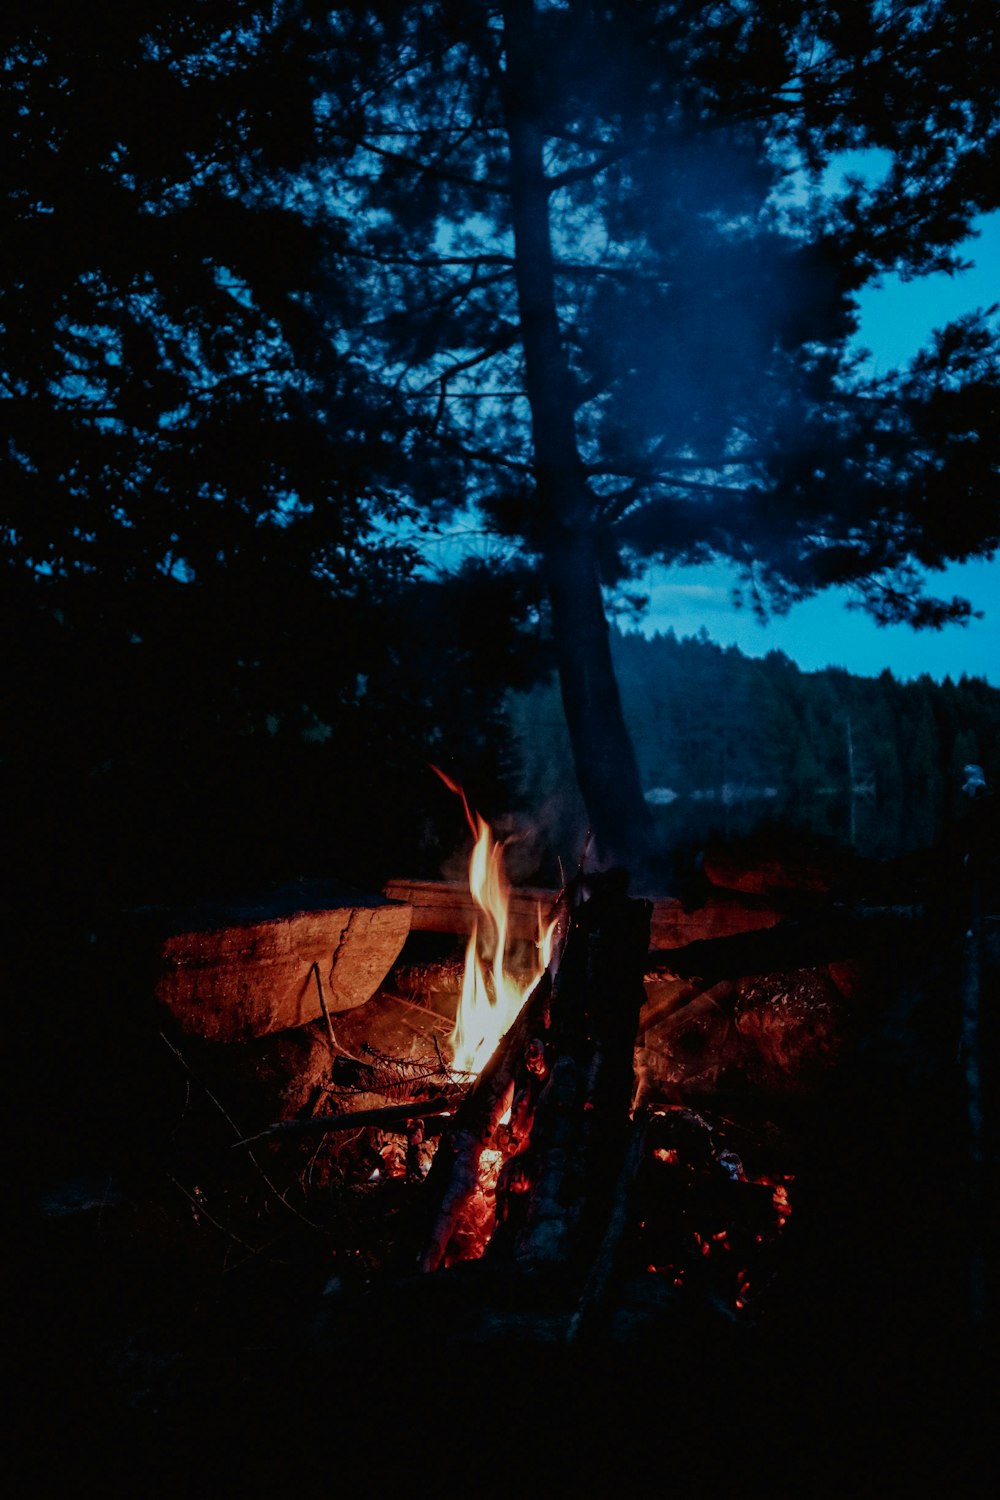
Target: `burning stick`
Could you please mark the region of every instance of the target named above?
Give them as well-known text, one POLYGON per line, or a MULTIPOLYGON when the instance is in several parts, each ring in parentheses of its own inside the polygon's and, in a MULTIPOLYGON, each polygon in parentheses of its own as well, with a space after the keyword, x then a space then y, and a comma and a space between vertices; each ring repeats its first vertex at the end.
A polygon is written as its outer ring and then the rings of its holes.
POLYGON ((420 1264, 422 1271, 435 1271, 441 1264, 460 1215, 478 1187, 482 1151, 495 1140, 497 1129, 513 1098, 516 1078, 528 1047, 539 1030, 550 993, 550 981, 546 974, 528 997, 522 1009, 457 1111, 453 1132, 441 1142, 428 1178, 428 1190, 437 1201, 420 1264))
POLYGON ((448 788, 461 798, 467 823, 475 838, 469 865, 469 887, 477 912, 467 947, 461 1002, 450 1042, 455 1068, 478 1077, 456 1118, 454 1131, 440 1146, 427 1181, 436 1207, 420 1266, 427 1271, 439 1268, 460 1217, 479 1187, 482 1150, 495 1140, 498 1126, 512 1102, 516 1081, 531 1043, 546 1024, 551 981, 547 968, 558 922, 552 921, 543 934, 540 908, 538 913, 539 955, 535 973, 517 981, 507 970, 510 890, 503 866, 503 845, 496 842, 487 823, 472 811, 461 787, 432 766, 448 788), (485 956, 480 951, 480 925, 485 935, 485 956))

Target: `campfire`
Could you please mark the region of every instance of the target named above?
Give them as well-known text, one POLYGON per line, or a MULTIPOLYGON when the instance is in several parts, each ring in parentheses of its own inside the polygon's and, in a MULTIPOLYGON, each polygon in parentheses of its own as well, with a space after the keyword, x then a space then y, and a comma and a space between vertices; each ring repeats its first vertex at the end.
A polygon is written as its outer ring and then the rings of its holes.
MULTIPOLYGON (((941 860, 877 867, 809 848, 730 844, 706 850, 700 887, 677 897, 636 898, 623 872, 576 868, 560 890, 512 884, 513 847, 455 788, 450 807, 467 872, 462 880, 392 878, 377 895, 327 883, 298 883, 243 906, 142 914, 123 959, 121 1027, 107 1044, 105 1148, 125 1160, 82 1151, 66 1179, 41 1178, 31 1250, 52 1314, 31 1319, 33 1348, 58 1351, 67 1390, 101 1389, 151 1431, 169 1411, 181 1427, 203 1410, 205 1442, 213 1438, 213 1393, 223 1388, 254 1430, 269 1433, 281 1483, 301 1410, 313 1407, 328 1461, 331 1438, 379 1463, 386 1429, 407 1422, 407 1470, 436 1459, 435 1423, 448 1418, 475 1465, 491 1450, 495 1396, 511 1463, 523 1453, 517 1407, 562 1468, 579 1431, 602 1431, 609 1464, 674 1452, 698 1410, 707 1441, 690 1445, 699 1471, 739 1419, 747 1437, 792 1434, 812 1413, 828 1428, 824 1380, 882 1412, 885 1390, 953 1377, 956 1327, 967 1340, 986 1262, 970 1203, 957 1048, 978 977, 965 954, 981 952, 984 980, 996 969, 987 919, 980 949, 968 948, 961 882, 941 860), (156 967, 142 988, 136 954, 156 967), (564 1425, 549 1420, 555 1400, 568 1408, 564 1425)), ((93 973, 115 973, 101 949, 93 973)))
MULTIPOLYGON (((297 1029, 310 1040, 305 1058, 298 1053, 300 1088, 281 1102, 283 1115, 244 1142, 255 1150, 309 1151, 309 1183, 364 1196, 364 1215, 352 1214, 354 1245, 337 1229, 336 1264, 389 1274, 415 1266, 427 1273, 479 1261, 486 1271, 546 1277, 559 1284, 568 1337, 605 1325, 637 1277, 648 1281, 642 1302, 666 1312, 679 1298, 708 1299, 719 1314, 737 1318, 757 1309, 775 1273, 779 1239, 791 1212, 796 1143, 780 1125, 782 1088, 759 1089, 780 1070, 785 1090, 825 1045, 824 1065, 836 1054, 831 980, 813 971, 720 982, 668 959, 668 944, 688 955, 706 942, 675 943, 699 923, 710 948, 733 941, 733 929, 765 937, 781 920, 769 903, 718 892, 696 916, 676 902, 632 899, 624 872, 577 872, 561 891, 513 890, 505 870, 506 847, 454 781, 438 773, 461 803, 471 840, 467 883, 391 882, 386 897, 407 904, 410 926, 370 999, 346 1006, 340 970, 312 964, 308 989, 320 1014, 297 1029), (312 1085, 303 1108, 301 1078, 312 1085)), ((259 1061, 294 1034, 285 1030, 248 1047, 259 1061)), ((168 976, 159 989, 179 1010, 181 986, 168 976)), ((222 966, 232 987, 232 930, 222 966)), ((183 977, 193 973, 188 939, 183 977)))
MULTIPOLYGON (((261 1175, 323 1238, 328 1297, 347 1296, 374 1277, 471 1275, 489 1284, 546 1287, 543 1321, 564 1339, 635 1337, 689 1316, 756 1327, 780 1291, 789 1222, 795 1218, 809 1120, 881 1002, 877 982, 886 922, 904 920, 876 886, 896 876, 828 861, 763 859, 753 847, 710 850, 697 901, 632 897, 625 872, 578 869, 561 890, 513 887, 505 869, 509 850, 453 780, 442 778, 461 804, 469 839, 466 881, 391 879, 380 896, 299 886, 263 905, 176 928, 160 944, 157 992, 171 1062, 226 1107, 212 1117, 231 1148, 221 1171, 200 1166, 197 1187, 181 1181, 200 1223, 229 1225, 251 1247, 255 1228, 230 1211, 238 1162, 261 1175)), ((186 1115, 178 1139, 196 1123, 186 1115)))

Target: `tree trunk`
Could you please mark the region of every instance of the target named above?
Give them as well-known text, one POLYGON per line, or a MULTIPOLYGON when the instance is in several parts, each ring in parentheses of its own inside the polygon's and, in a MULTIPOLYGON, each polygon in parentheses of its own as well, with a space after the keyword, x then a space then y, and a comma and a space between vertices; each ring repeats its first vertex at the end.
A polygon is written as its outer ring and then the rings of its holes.
POLYGON ((600 854, 633 862, 642 857, 650 827, 634 752, 622 711, 597 565, 593 507, 576 440, 574 390, 557 314, 548 191, 543 162, 543 137, 536 63, 537 47, 532 0, 505 0, 506 81, 504 105, 510 152, 510 181, 516 276, 528 398, 531 411, 535 478, 542 519, 543 574, 549 600, 563 705, 579 784, 600 854))

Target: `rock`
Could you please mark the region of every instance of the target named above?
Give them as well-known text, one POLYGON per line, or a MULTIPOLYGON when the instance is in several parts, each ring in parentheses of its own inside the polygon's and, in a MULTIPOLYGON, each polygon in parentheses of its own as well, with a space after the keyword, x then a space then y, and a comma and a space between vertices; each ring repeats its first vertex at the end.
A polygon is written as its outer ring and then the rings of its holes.
POLYGON ((315 964, 330 1012, 341 1012, 363 1004, 371 997, 400 952, 410 928, 411 909, 407 904, 334 886, 328 882, 301 881, 246 905, 203 907, 195 911, 144 913, 159 931, 159 970, 154 991, 157 1000, 168 1009, 183 1034, 214 1041, 243 1041, 310 1022, 322 1015, 315 964))

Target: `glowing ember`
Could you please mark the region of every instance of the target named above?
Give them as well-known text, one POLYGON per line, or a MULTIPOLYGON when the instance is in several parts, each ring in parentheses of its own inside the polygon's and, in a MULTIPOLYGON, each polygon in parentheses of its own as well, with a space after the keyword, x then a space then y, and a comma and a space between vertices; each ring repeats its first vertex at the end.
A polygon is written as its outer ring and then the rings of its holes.
POLYGON ((521 979, 508 972, 509 906, 510 888, 503 865, 503 844, 494 840, 491 829, 481 816, 469 808, 463 789, 436 767, 432 767, 447 787, 462 799, 466 818, 475 840, 469 867, 470 892, 478 912, 467 946, 461 998, 453 1031, 449 1038, 454 1069, 475 1076, 481 1071, 546 969, 556 923, 544 930, 539 908, 537 954, 534 971, 521 979))

